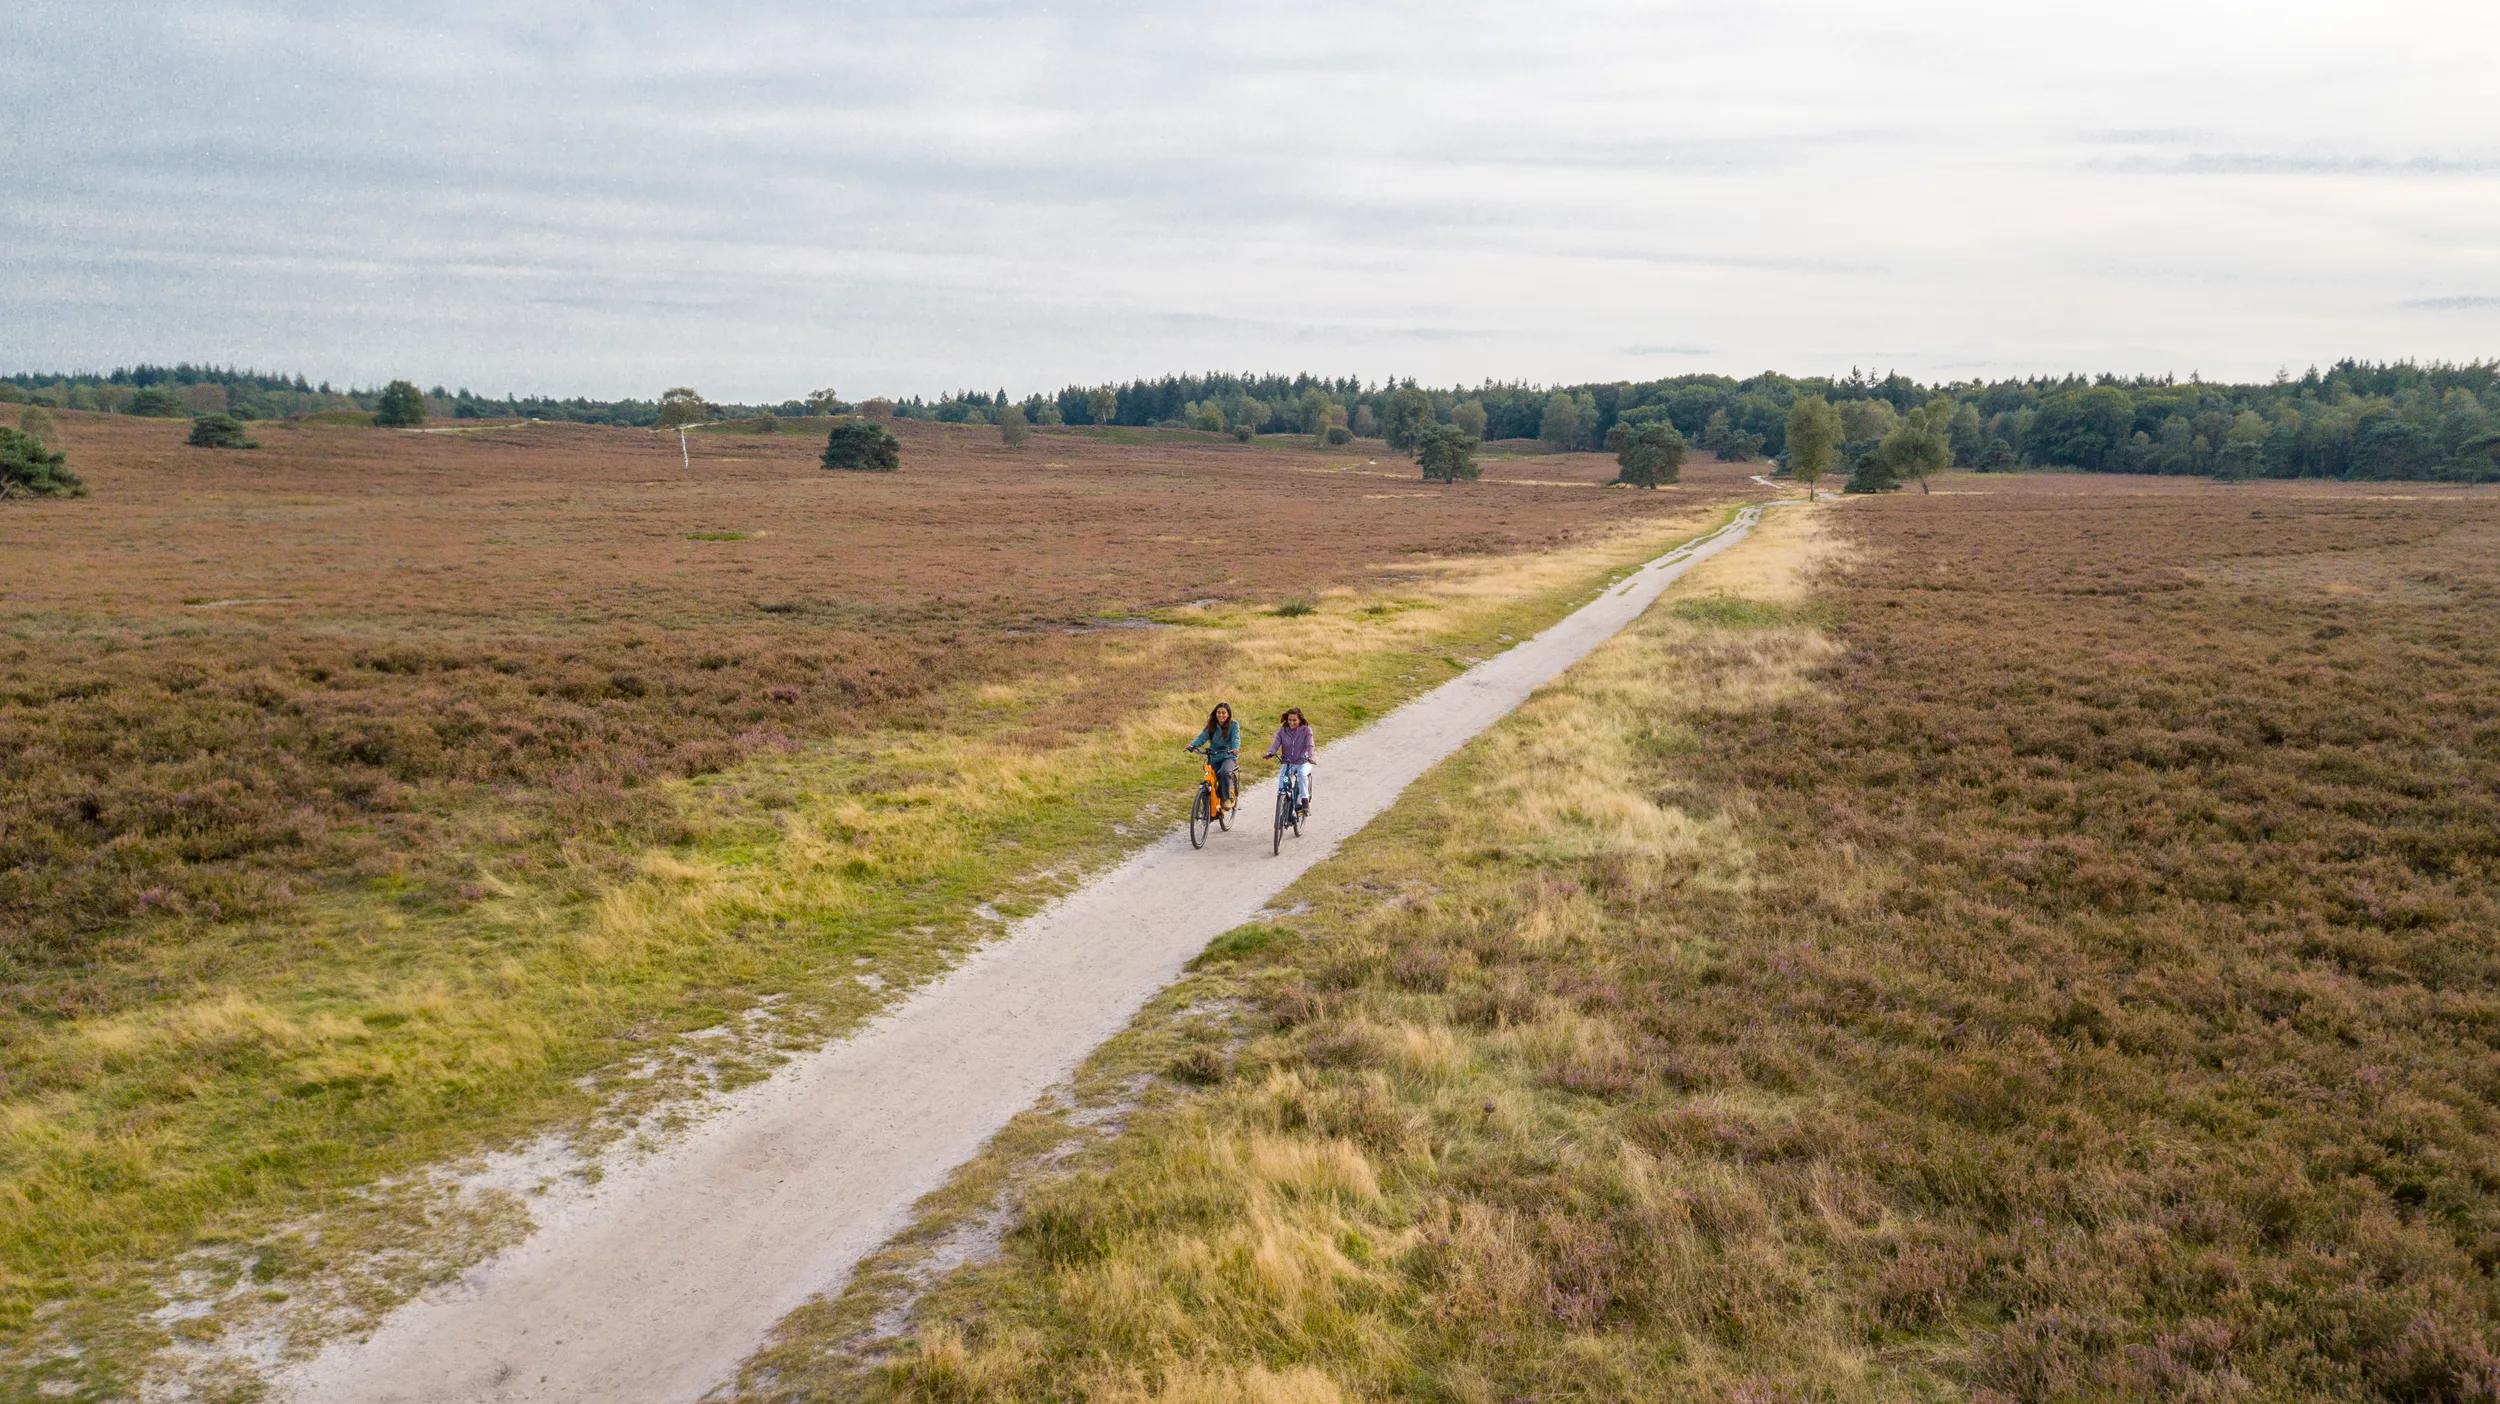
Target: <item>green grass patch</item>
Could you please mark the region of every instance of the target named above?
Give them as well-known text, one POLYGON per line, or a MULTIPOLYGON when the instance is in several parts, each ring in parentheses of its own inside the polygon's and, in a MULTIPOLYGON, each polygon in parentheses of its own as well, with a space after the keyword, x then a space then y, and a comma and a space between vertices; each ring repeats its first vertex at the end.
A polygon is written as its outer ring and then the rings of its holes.
POLYGON ((1720 629, 1756 629, 1776 627, 1792 621, 1795 613, 1790 607, 1770 601, 1723 594, 1714 594, 1677 602, 1671 610, 1675 617, 1686 622, 1720 629))
POLYGON ((752 539, 754 533, 743 531, 699 531, 685 534, 688 540, 708 542, 732 542, 752 539))
POLYGON ((1270 924, 1252 923, 1223 934, 1210 943, 1193 962, 1193 968, 1221 962, 1242 960, 1257 956, 1294 940, 1296 935, 1288 929, 1270 924))

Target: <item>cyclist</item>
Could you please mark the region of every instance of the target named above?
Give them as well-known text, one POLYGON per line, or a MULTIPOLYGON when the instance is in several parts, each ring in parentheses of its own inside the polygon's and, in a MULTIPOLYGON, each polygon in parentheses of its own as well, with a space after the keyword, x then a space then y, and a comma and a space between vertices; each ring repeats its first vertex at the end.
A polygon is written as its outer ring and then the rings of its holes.
POLYGON ((1228 702, 1218 702, 1211 711, 1206 725, 1187 749, 1193 753, 1204 749, 1218 776, 1219 801, 1229 807, 1236 799, 1238 754, 1240 747, 1240 729, 1228 702))
POLYGON ((1311 805, 1311 780, 1315 751, 1315 736, 1300 708, 1287 708, 1280 718, 1280 726, 1263 757, 1281 757, 1280 766, 1294 773, 1300 815, 1307 818, 1311 805))

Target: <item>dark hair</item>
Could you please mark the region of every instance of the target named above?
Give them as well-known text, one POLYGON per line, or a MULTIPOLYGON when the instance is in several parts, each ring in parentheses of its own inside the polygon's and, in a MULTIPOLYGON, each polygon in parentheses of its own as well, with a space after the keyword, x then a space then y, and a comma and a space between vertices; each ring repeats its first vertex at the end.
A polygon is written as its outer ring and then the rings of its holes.
POLYGON ((1280 716, 1280 724, 1289 720, 1299 720, 1304 726, 1308 727, 1308 721, 1299 707, 1288 707, 1280 716))
POLYGON ((1206 724, 1205 734, 1211 738, 1216 735, 1219 724, 1218 713, 1231 710, 1228 702, 1218 702, 1210 711, 1206 724))

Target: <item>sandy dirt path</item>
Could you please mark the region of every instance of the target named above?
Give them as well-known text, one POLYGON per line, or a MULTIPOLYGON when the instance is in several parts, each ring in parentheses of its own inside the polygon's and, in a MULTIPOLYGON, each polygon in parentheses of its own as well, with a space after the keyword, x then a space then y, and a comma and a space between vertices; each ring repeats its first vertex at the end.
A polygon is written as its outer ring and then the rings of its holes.
POLYGON ((784 1314, 842 1283, 854 1264, 906 1224, 911 1206, 1137 1013, 1210 939, 1244 922, 1423 774, 1638 616, 1687 567, 1739 541, 1764 509, 1751 505, 1726 527, 1652 561, 1555 625, 1341 740, 1322 736, 1312 824, 1271 857, 1268 786, 1245 786, 1241 823, 1195 852, 1177 830, 1028 921, 860 1031, 731 1096, 675 1144, 609 1174, 593 1192, 554 1206, 524 1242, 390 1315, 368 1339, 340 1342, 274 1380, 277 1397, 307 1404, 445 1404, 524 1400, 542 1404, 687 1404, 726 1380, 784 1314))

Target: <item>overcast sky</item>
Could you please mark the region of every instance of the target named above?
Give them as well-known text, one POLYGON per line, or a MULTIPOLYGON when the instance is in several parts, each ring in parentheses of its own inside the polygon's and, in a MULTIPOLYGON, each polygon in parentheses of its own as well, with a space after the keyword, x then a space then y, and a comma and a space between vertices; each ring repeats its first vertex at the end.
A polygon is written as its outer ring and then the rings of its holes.
POLYGON ((1066 5, 138 4, 20 0, 0 92, 0 369, 99 368, 140 359, 230 361, 366 384, 394 376, 501 391, 642 395, 687 382, 720 399, 1013 388, 1213 368, 1550 381, 1881 367, 1941 378, 2080 369, 2256 377, 2345 355, 2461 359, 2500 355, 2500 3, 2490 0, 2095 3, 1066 5))

